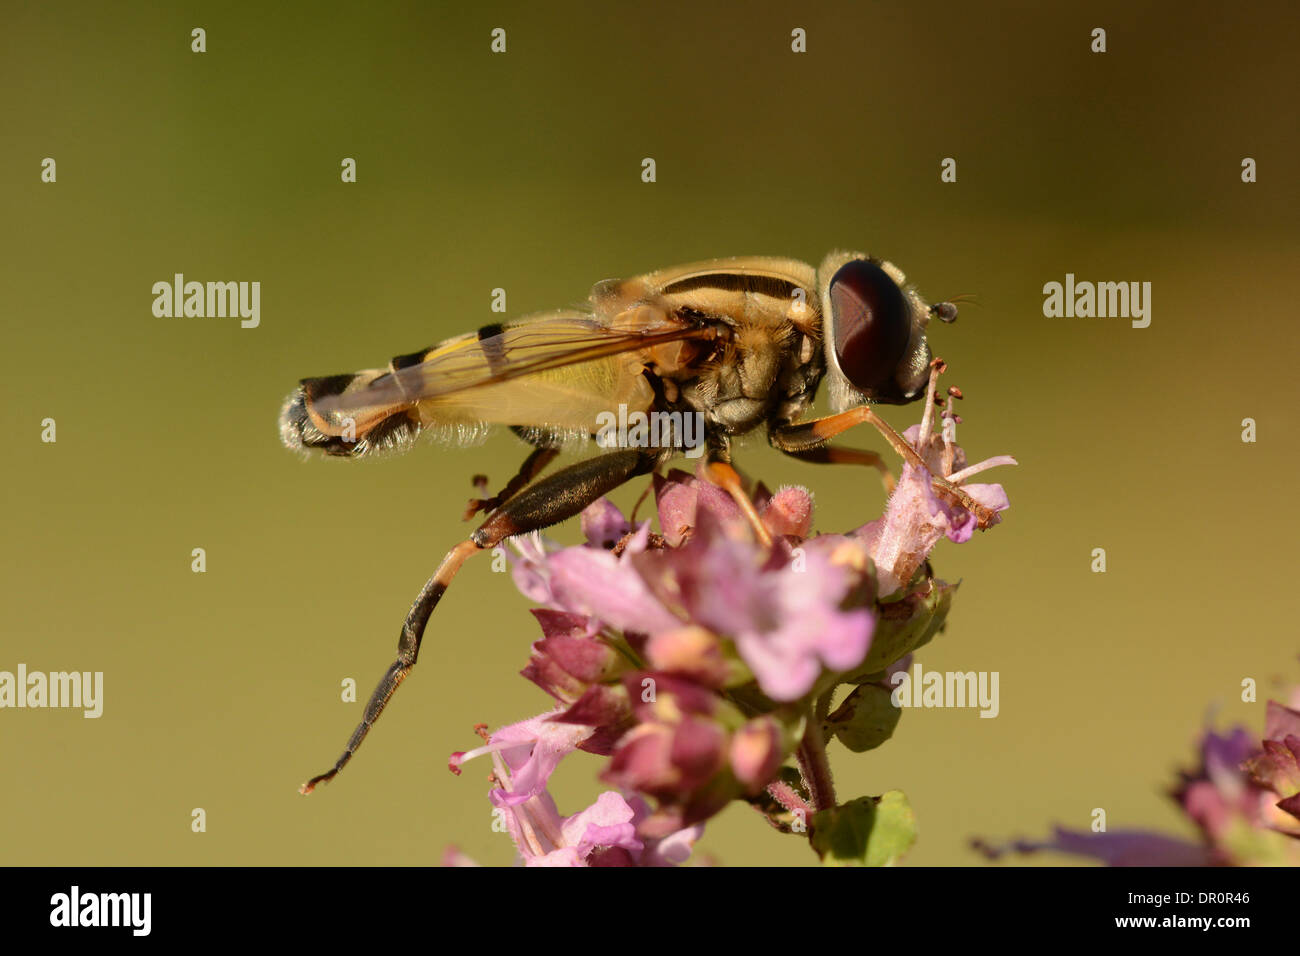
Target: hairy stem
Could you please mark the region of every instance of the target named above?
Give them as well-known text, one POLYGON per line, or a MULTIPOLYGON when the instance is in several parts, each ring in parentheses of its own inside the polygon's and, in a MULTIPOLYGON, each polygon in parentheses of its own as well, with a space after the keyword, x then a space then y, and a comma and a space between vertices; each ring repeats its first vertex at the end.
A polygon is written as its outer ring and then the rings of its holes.
POLYGON ((814 812, 834 807, 836 798, 823 735, 823 726, 829 711, 833 691, 828 691, 817 699, 812 716, 807 725, 803 739, 796 753, 805 784, 810 795, 814 812))

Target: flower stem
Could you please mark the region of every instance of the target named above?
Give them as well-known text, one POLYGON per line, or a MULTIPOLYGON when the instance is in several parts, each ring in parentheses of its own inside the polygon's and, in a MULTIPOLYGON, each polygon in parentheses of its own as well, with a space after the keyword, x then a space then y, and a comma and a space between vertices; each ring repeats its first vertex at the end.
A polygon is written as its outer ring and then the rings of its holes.
POLYGON ((817 699, 813 713, 807 725, 803 739, 796 753, 804 781, 809 793, 814 811, 824 810, 837 805, 833 781, 829 765, 822 728, 830 707, 832 690, 817 699))

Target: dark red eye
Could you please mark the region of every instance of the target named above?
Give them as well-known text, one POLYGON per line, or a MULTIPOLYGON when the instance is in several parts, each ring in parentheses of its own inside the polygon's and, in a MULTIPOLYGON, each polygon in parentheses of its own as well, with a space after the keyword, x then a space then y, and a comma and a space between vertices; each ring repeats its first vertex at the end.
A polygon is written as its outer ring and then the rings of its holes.
POLYGON ((881 267, 867 260, 853 260, 841 267, 832 278, 829 286, 835 354, 842 371, 854 386, 867 393, 897 391, 895 378, 908 346, 912 331, 910 313, 904 293, 881 267))

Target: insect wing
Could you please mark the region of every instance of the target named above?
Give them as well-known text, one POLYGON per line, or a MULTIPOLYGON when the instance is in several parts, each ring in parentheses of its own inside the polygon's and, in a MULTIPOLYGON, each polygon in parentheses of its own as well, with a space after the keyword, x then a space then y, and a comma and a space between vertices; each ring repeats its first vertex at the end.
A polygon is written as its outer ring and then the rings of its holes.
POLYGON ((451 339, 424 351, 394 358, 386 372, 360 372, 341 388, 320 389, 312 401, 313 416, 324 422, 392 415, 394 410, 415 408, 421 425, 463 425, 491 423, 591 431, 598 414, 626 405, 631 411, 648 407, 653 396, 639 369, 646 363, 679 360, 675 344, 710 340, 716 334, 709 328, 676 321, 649 305, 624 311, 608 321, 590 313, 572 311, 547 313, 451 339))

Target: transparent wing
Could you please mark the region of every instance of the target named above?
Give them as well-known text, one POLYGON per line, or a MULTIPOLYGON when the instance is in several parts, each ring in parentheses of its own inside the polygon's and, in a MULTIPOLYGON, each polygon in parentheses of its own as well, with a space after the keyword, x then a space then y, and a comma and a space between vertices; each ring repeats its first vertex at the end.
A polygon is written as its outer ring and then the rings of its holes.
POLYGON ((620 315, 614 327, 587 313, 568 312, 549 313, 453 338, 423 351, 393 358, 388 372, 365 382, 362 387, 320 399, 317 406, 323 411, 339 411, 373 405, 410 404, 594 361, 658 348, 673 342, 714 337, 712 330, 668 320, 661 312, 647 308, 634 316, 620 315))
POLYGON ((450 339, 428 349, 392 359, 388 369, 302 381, 300 410, 323 436, 342 435, 347 427, 364 433, 396 417, 420 426, 491 423, 592 431, 598 414, 626 405, 629 410, 646 409, 654 398, 640 370, 645 364, 678 364, 693 342, 710 342, 718 334, 711 328, 668 318, 661 309, 646 305, 625 311, 608 320, 578 310, 546 313, 450 339))

